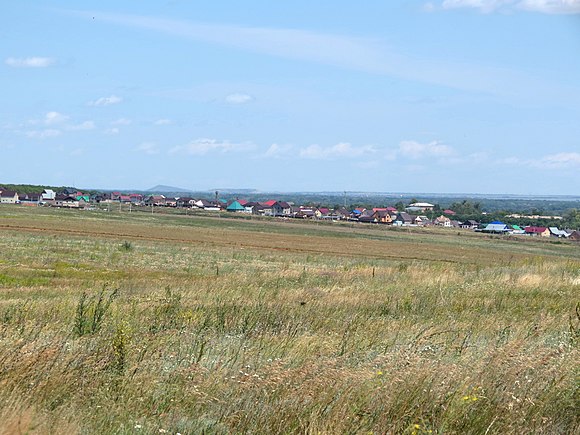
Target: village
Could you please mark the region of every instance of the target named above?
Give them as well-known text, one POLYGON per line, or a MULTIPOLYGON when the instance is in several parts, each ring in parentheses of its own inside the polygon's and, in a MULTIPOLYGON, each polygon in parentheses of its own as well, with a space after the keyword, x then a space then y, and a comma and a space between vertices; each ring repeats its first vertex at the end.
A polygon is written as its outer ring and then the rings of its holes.
MULTIPOLYGON (((516 235, 564 239, 580 242, 580 230, 551 226, 523 225, 509 224, 496 220, 486 223, 471 219, 457 220, 455 211, 448 209, 441 210, 434 204, 423 202, 414 202, 402 207, 389 206, 368 208, 356 207, 351 209, 346 207, 332 208, 322 206, 298 205, 290 202, 273 199, 261 202, 238 199, 225 200, 218 197, 217 192, 214 199, 197 199, 189 196, 173 197, 160 194, 143 195, 139 193, 106 192, 87 194, 70 187, 57 192, 51 189, 45 189, 41 192, 20 194, 16 191, 0 189, 0 204, 18 204, 22 206, 43 207, 90 210, 110 210, 115 206, 128 208, 128 211, 168 208, 213 212, 240 213, 248 215, 287 219, 307 219, 321 221, 345 221, 366 224, 378 224, 402 227, 436 227, 460 229, 492 234, 516 235)), ((551 216, 553 220, 563 219, 558 216, 551 216)), ((531 218, 536 216, 521 216, 531 218)))

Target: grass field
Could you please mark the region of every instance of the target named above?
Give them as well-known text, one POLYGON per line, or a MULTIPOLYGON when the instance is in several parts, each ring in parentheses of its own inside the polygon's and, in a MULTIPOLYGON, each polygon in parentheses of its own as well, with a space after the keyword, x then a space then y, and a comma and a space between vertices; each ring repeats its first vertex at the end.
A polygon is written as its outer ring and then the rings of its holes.
POLYGON ((580 385, 579 356, 580 244, 541 240, 511 240, 454 230, 398 229, 375 226, 322 224, 141 213, 87 212, 2 206, 0 210, 0 433, 434 433, 579 433, 580 385))

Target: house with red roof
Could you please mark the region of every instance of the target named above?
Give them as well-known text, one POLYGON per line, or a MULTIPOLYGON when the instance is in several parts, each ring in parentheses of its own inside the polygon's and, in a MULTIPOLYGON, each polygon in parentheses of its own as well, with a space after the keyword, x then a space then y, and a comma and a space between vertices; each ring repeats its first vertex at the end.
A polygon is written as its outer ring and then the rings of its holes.
POLYGON ((528 226, 524 228, 524 230, 525 234, 534 236, 549 237, 550 237, 550 232, 548 228, 547 227, 533 226, 528 226))

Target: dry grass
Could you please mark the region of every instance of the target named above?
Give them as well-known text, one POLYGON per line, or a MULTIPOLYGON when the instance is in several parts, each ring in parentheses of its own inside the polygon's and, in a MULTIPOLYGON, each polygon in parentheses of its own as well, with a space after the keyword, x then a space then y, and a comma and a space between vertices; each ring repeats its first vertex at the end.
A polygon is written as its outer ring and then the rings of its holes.
POLYGON ((16 208, 2 208, 0 223, 0 419, 3 433, 213 433, 578 433, 578 372, 580 321, 575 312, 580 286, 580 251, 573 244, 526 243, 436 232, 410 233, 377 229, 239 221, 205 218, 68 213, 40 210, 25 215, 16 208), (78 330, 79 315, 91 324, 102 288, 106 297, 117 287, 120 293, 103 312, 98 328, 78 330), (85 310, 78 310, 82 293, 87 295, 85 310))

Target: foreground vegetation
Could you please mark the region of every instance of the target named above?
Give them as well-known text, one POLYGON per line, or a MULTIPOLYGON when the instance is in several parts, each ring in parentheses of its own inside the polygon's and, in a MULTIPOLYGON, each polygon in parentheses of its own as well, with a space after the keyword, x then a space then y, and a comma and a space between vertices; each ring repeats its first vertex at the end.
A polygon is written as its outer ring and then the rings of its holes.
POLYGON ((394 229, 234 220, 198 217, 21 209, 3 206, 0 225, 0 432, 82 433, 411 433, 578 433, 578 393, 580 250, 574 243, 505 240, 472 234, 422 230, 411 233, 394 229))

